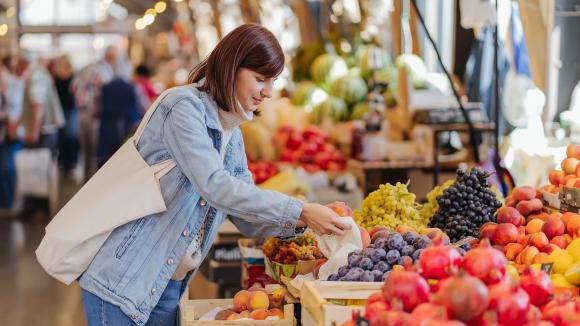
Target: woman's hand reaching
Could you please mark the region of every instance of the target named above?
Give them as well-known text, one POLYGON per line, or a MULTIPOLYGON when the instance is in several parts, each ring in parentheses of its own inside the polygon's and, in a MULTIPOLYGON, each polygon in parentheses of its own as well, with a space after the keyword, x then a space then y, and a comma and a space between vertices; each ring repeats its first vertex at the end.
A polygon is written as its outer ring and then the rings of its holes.
POLYGON ((323 235, 340 235, 344 234, 344 231, 350 229, 351 225, 347 223, 330 208, 316 203, 305 203, 299 220, 297 224, 297 227, 307 226, 317 233, 323 235))

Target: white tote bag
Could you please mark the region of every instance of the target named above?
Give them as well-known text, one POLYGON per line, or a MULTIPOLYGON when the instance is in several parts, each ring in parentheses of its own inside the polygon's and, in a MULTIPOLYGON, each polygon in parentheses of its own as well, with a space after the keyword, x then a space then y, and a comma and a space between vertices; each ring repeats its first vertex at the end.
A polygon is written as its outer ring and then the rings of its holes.
POLYGON ((46 227, 46 234, 36 251, 37 259, 48 274, 68 285, 78 278, 87 268, 103 244, 114 229, 131 221, 156 213, 164 212, 166 208, 160 189, 159 179, 175 166, 175 161, 169 160, 151 166, 142 158, 136 147, 143 130, 165 93, 160 95, 147 112, 136 132, 73 197, 58 213, 46 227))

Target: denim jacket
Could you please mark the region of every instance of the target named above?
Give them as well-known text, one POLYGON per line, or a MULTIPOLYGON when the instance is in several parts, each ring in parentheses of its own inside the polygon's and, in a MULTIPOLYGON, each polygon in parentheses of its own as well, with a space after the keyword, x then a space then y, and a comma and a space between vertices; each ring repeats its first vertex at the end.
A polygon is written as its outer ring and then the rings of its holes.
MULTIPOLYGON (((237 127, 228 144, 223 162, 219 151, 223 135, 216 104, 209 94, 197 90, 193 84, 174 88, 164 96, 144 131, 137 147, 143 158, 151 165, 172 158, 177 166, 160 179, 160 186, 167 208, 165 212, 144 217, 119 227, 113 231, 78 282, 82 288, 117 306, 138 325, 144 325, 179 263, 200 227, 207 221, 201 248, 203 259, 207 255, 219 228, 227 214, 244 235, 250 237, 287 237, 296 235, 296 224, 303 207, 303 202, 277 192, 261 190, 253 185, 251 174, 248 169, 241 132, 237 127)), ((187 275, 184 285, 188 283, 195 271, 187 275)))

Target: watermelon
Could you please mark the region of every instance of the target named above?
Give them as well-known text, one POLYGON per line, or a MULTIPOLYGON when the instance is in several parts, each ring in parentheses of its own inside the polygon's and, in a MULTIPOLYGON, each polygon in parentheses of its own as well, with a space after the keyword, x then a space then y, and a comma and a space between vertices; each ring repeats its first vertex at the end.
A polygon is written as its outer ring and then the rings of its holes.
POLYGON ((357 104, 356 104, 353 109, 350 118, 350 120, 364 120, 365 116, 369 111, 370 110, 368 102, 361 102, 357 104))
POLYGON ((363 78, 367 79, 372 76, 373 72, 376 71, 381 70, 391 65, 392 61, 390 55, 383 49, 375 45, 369 45, 362 48, 358 53, 357 58, 358 66, 360 67, 363 78))
POLYGON ((331 96, 328 99, 316 106, 311 114, 311 118, 312 122, 318 125, 322 124, 326 120, 330 120, 334 122, 347 121, 349 114, 347 104, 341 99, 337 97, 331 96))
POLYGON ((315 106, 319 104, 328 98, 328 94, 323 90, 310 81, 304 81, 299 83, 292 97, 292 104, 299 106, 311 105, 315 106))
POLYGON ((397 67, 401 69, 405 69, 409 75, 409 78, 411 78, 413 85, 415 89, 423 89, 427 88, 428 84, 426 78, 427 73, 427 69, 423 61, 419 56, 412 54, 402 54, 397 58, 396 63, 397 67))
POLYGON ((357 76, 348 75, 338 79, 332 84, 330 93, 334 96, 338 97, 344 100, 349 106, 361 101, 367 96, 368 90, 366 83, 361 77, 357 76))
POLYGON ((332 82, 341 77, 346 76, 348 72, 348 68, 344 60, 340 57, 336 55, 332 54, 323 54, 315 59, 310 69, 312 79, 317 85, 323 89, 328 91, 332 82))

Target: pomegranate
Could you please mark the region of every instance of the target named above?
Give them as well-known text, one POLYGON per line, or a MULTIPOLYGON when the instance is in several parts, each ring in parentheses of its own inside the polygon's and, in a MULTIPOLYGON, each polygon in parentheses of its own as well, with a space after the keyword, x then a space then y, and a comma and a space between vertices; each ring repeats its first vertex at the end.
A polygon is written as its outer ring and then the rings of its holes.
POLYGON ((489 292, 490 299, 489 308, 495 310, 497 314, 497 321, 502 324, 511 325, 519 325, 524 324, 527 320, 527 316, 530 305, 530 299, 527 293, 516 285, 509 282, 501 282, 490 287, 489 292))
POLYGON ((412 311, 411 316, 413 318, 412 325, 423 326, 425 322, 433 319, 442 320, 448 320, 450 317, 448 312, 445 307, 428 302, 419 305, 412 311))
POLYGON ((478 247, 467 252, 463 259, 463 267, 468 273, 479 278, 487 284, 495 284, 504 278, 507 264, 507 260, 502 252, 491 247, 488 239, 483 239, 478 247))
POLYGON ((442 281, 441 287, 435 296, 434 302, 444 306, 449 309, 454 319, 468 322, 484 312, 488 306, 489 300, 489 293, 487 288, 483 282, 479 279, 470 275, 462 269, 458 274, 442 281))
POLYGON ((367 298, 366 306, 378 301, 384 301, 384 297, 382 292, 378 291, 370 295, 368 299, 367 298))
POLYGON ((566 291, 559 294, 551 301, 546 304, 542 309, 543 316, 542 319, 552 322, 555 326, 566 325, 565 318, 575 313, 575 305, 572 300, 572 294, 570 291, 566 291))
POLYGON ((419 261, 419 265, 421 268, 421 275, 428 279, 443 279, 455 273, 461 264, 461 254, 456 249, 451 246, 444 246, 441 241, 432 246, 427 248, 422 252, 419 261))
POLYGON ((377 326, 404 326, 409 325, 411 318, 410 314, 402 311, 391 310, 377 314, 374 318, 370 320, 370 325, 377 326))
POLYGON ((549 310, 558 306, 564 305, 572 301, 572 293, 569 289, 565 291, 561 292, 554 297, 554 298, 541 308, 542 314, 546 314, 549 310))
POLYGON ((499 324, 497 321, 497 315, 495 311, 487 311, 473 319, 469 324, 471 326, 499 326, 499 324))
POLYGON ((418 305, 428 301, 429 291, 429 286, 424 278, 415 272, 399 270, 400 271, 393 271, 386 280, 382 289, 385 300, 391 302, 392 305, 394 300, 398 300, 401 302, 403 310, 410 312, 418 305))
POLYGON ((544 305, 550 300, 551 300, 554 294, 554 285, 551 279, 548 274, 542 271, 538 271, 528 267, 520 277, 521 287, 528 293, 530 300, 532 304, 539 307, 544 305))

